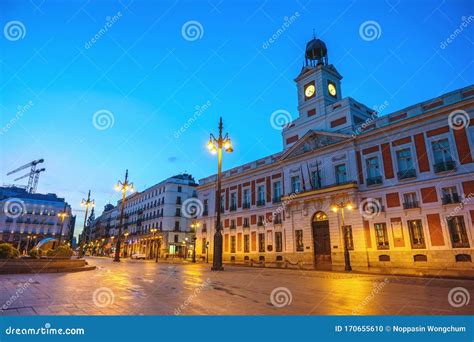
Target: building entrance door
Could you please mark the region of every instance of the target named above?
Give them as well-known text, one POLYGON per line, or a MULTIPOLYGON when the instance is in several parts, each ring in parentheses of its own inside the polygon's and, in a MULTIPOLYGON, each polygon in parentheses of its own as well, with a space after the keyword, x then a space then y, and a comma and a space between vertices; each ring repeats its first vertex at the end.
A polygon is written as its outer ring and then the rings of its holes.
POLYGON ((324 212, 317 212, 313 217, 312 224, 314 259, 315 267, 318 268, 325 268, 323 269, 331 268, 331 249, 329 227, 329 222, 327 216, 324 212))

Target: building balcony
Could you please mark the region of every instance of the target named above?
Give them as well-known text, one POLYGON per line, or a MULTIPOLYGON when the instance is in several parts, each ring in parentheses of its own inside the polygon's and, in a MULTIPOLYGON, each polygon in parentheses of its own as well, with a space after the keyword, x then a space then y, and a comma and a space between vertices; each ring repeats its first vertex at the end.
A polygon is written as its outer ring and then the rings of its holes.
POLYGON ((235 224, 231 224, 230 227, 230 229, 236 229, 236 225, 235 224))
POLYGON ((224 206, 221 206, 220 208, 220 212, 223 213, 225 210, 224 206))
POLYGON ((281 201, 281 196, 275 196, 274 198, 273 196, 272 202, 275 203, 280 203, 281 201))
POLYGON ((366 178, 367 187, 368 186, 377 185, 382 184, 383 180, 382 181, 382 176, 373 176, 375 177, 370 177, 366 178))
POLYGON ((248 222, 243 224, 243 228, 249 228, 250 226, 248 222))
POLYGON ((205 208, 202 214, 202 216, 208 216, 208 210, 206 209, 205 208))
POLYGON ((451 160, 447 161, 446 161, 434 164, 434 172, 437 173, 449 171, 457 169, 456 168, 456 166, 455 161, 451 160))
POLYGON ((403 205, 404 209, 409 209, 420 208, 419 202, 417 201, 414 201, 410 202, 404 202, 403 205))
POLYGON ((452 204, 456 204, 461 202, 461 200, 458 194, 454 194, 450 195, 444 195, 442 198, 442 203, 443 205, 452 204))
POLYGON ((257 223, 257 227, 258 226, 260 227, 264 225, 263 221, 258 221, 257 223))
POLYGON ((416 178, 416 170, 414 169, 406 169, 408 170, 404 170, 397 172, 398 179, 401 180, 405 179, 416 178))
POLYGON ((250 207, 250 203, 248 202, 244 202, 242 206, 244 210, 245 209, 249 209, 250 207))
POLYGON ((276 216, 273 222, 275 224, 282 224, 282 219, 277 217, 276 216))
POLYGON ((236 211, 237 207, 237 205, 235 204, 231 204, 230 207, 230 211, 236 211))
POLYGON ((259 199, 261 200, 257 200, 257 206, 264 206, 265 204, 265 200, 263 199, 259 199))

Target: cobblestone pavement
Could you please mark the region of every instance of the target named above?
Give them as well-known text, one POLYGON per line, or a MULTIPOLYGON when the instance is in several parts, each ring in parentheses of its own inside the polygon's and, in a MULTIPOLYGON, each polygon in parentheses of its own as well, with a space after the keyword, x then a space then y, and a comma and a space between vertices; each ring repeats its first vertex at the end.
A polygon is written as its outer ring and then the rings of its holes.
POLYGON ((472 314, 472 303, 465 305, 474 293, 474 280, 439 279, 339 273, 333 272, 286 270, 227 266, 224 272, 211 272, 208 264, 185 264, 155 263, 151 261, 124 260, 120 263, 113 263, 111 258, 88 258, 89 263, 98 266, 97 270, 74 273, 0 275, 0 306, 2 315, 219 315, 443 315, 472 314))

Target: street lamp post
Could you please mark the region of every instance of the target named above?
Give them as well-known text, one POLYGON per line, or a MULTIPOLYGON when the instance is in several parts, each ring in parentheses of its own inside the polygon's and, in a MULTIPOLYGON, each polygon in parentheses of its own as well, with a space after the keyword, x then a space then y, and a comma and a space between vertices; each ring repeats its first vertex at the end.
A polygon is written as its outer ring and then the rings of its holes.
MULTIPOLYGON (((89 207, 94 207, 95 205, 95 201, 90 198, 91 191, 89 189, 87 200, 85 199, 84 198, 81 202, 81 206, 84 207, 85 207, 85 215, 83 228, 83 232, 87 231, 86 230, 87 221, 88 215, 89 207)), ((80 259, 83 255, 84 241, 84 238, 81 242, 79 250, 79 254, 78 256, 80 259)))
POLYGON ((195 263, 196 263, 196 242, 197 238, 196 234, 197 232, 197 228, 199 228, 199 222, 197 222, 193 221, 193 222, 191 225, 192 231, 193 229, 193 239, 192 237, 193 243, 193 251, 192 262, 195 263))
POLYGON ((333 205, 332 210, 337 213, 340 209, 341 213, 341 222, 342 226, 341 229, 343 238, 344 248, 345 271, 352 271, 352 268, 350 262, 350 257, 348 245, 349 231, 348 227, 345 224, 345 209, 352 210, 352 204, 348 203, 340 202, 340 203, 333 205))
POLYGON ((64 223, 65 219, 68 215, 66 209, 66 204, 64 205, 64 209, 62 212, 58 213, 58 217, 60 218, 61 222, 61 229, 58 244, 58 246, 61 246, 62 239, 64 227, 64 223))
POLYGON ((133 183, 128 182, 128 168, 125 175, 125 179, 123 183, 119 180, 115 188, 117 191, 121 191, 122 193, 122 199, 120 216, 119 229, 116 244, 115 256, 113 261, 116 262, 120 262, 120 252, 121 236, 122 224, 123 226, 124 213, 126 198, 127 191, 134 192, 134 188, 133 183))
POLYGON ((221 208, 220 204, 221 190, 221 180, 222 158, 222 151, 223 147, 226 152, 233 152, 232 143, 227 133, 223 137, 222 133, 223 127, 222 116, 219 122, 219 134, 217 138, 211 133, 207 146, 211 154, 217 154, 218 160, 218 168, 216 184, 217 189, 216 196, 216 221, 214 239, 214 244, 213 265, 211 269, 213 271, 223 271, 224 269, 222 263, 223 245, 221 221, 221 208))

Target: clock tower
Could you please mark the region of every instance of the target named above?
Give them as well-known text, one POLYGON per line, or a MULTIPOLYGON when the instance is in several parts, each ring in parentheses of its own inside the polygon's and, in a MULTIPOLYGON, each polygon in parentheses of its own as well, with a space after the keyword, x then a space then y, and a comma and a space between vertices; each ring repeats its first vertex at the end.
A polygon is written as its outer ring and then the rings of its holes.
POLYGON ((322 116, 326 115, 326 107, 333 104, 341 99, 341 82, 342 77, 337 71, 334 66, 328 63, 328 53, 325 43, 319 39, 314 38, 307 43, 305 55, 305 64, 300 73, 296 79, 298 96, 298 111, 300 117, 322 116))

